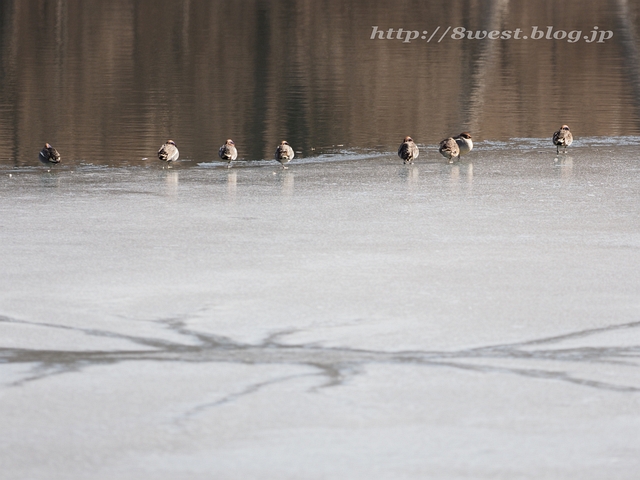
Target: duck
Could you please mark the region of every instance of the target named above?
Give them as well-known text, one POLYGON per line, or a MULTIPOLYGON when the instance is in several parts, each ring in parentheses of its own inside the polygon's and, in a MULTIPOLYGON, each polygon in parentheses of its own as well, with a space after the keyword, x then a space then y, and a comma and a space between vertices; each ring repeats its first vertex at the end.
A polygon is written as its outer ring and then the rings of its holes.
POLYGON ((55 148, 48 143, 46 143, 44 147, 39 154, 39 158, 41 162, 48 165, 53 164, 57 164, 61 162, 61 157, 55 148))
POLYGON ((289 168, 284 165, 289 162, 293 159, 295 155, 294 151, 287 141, 283 140, 277 148, 275 152, 275 159, 282 164, 283 169, 289 168))
POLYGON ((467 132, 463 132, 455 137, 453 137, 457 144, 459 148, 459 155, 465 155, 470 152, 473 148, 473 143, 471 135, 467 132))
POLYGON ((412 164, 414 159, 416 159, 419 155, 419 149, 410 136, 406 136, 403 141, 398 150, 398 156, 402 159, 404 164, 412 164))
POLYGON ((177 146, 173 140, 168 140, 165 144, 161 146, 158 152, 158 158, 163 161, 170 162, 178 160, 179 156, 179 152, 177 146))
POLYGON ((449 138, 442 140, 439 145, 439 151, 441 155, 448 159, 451 164, 455 156, 459 159, 460 155, 460 149, 456 141, 453 137, 449 137, 449 138))
POLYGON ((222 160, 226 160, 228 163, 228 168, 230 168, 232 161, 236 160, 237 156, 237 150, 234 143, 232 139, 227 139, 225 144, 220 147, 219 151, 219 155, 222 160))
POLYGON ((557 154, 559 154, 559 149, 562 145, 564 148, 563 152, 566 153, 567 147, 571 145, 573 141, 573 137, 568 125, 562 125, 560 129, 553 134, 553 143, 557 148, 557 154))

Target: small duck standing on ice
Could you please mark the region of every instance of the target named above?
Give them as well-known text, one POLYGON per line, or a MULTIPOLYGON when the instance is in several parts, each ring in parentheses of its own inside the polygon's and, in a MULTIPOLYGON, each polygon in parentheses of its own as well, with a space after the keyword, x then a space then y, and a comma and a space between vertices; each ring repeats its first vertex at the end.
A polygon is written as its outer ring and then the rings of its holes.
POLYGON ((402 159, 404 164, 412 164, 414 159, 416 159, 419 155, 419 149, 410 136, 406 136, 403 141, 398 150, 398 156, 402 159))
POLYGON ((158 152, 158 157, 161 161, 170 162, 178 160, 179 156, 179 152, 177 146, 173 140, 169 140, 163 145, 162 145, 158 152))
POLYGON ((225 144, 220 147, 219 151, 219 155, 222 160, 226 160, 228 163, 228 168, 232 167, 231 166, 231 162, 237 158, 238 153, 234 143, 232 139, 227 139, 225 144))
POLYGON ((563 152, 566 153, 567 147, 571 145, 573 141, 573 137, 568 125, 563 125, 560 129, 553 134, 553 143, 557 148, 557 154, 559 154, 559 149, 561 146, 564 148, 563 152))
POLYGON ((459 155, 465 155, 470 152, 473 148, 473 143, 471 135, 467 132, 463 132, 455 137, 453 137, 458 145, 459 149, 459 155))
POLYGON ((295 155, 294 151, 287 141, 283 140, 276 150, 275 155, 275 159, 282 164, 283 169, 289 168, 284 165, 289 162, 293 159, 295 155))
POLYGON ((450 163, 452 163, 455 156, 459 159, 460 153, 460 149, 456 141, 453 137, 448 137, 450 138, 445 139, 440 142, 439 149, 440 154, 449 160, 450 163))

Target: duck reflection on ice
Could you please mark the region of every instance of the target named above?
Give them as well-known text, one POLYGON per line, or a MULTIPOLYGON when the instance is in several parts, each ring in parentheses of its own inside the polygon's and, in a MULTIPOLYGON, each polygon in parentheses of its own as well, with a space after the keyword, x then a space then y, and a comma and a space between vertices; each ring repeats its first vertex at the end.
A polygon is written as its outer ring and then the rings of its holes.
POLYGON ((168 171, 165 176, 165 194, 168 196, 176 196, 178 192, 179 177, 179 173, 175 171, 168 171))
POLYGON ((468 190, 471 190, 473 183, 473 163, 464 164, 466 163, 456 163, 454 164, 449 164, 449 170, 450 185, 452 189, 457 191, 463 183, 466 183, 468 190))
POLYGON ((406 181, 407 186, 412 187, 416 185, 419 179, 419 168, 411 163, 408 167, 401 168, 398 172, 398 176, 406 181))
POLYGON ((294 190, 294 174, 287 171, 281 176, 282 180, 282 193, 287 196, 292 195, 294 190))
POLYGON ((559 155, 554 158, 553 165, 554 169, 559 172, 560 176, 563 178, 569 178, 573 177, 573 158, 570 156, 559 155))
POLYGON ((237 189, 237 172, 235 171, 229 171, 227 177, 227 189, 228 197, 231 198, 235 198, 236 193, 237 189))

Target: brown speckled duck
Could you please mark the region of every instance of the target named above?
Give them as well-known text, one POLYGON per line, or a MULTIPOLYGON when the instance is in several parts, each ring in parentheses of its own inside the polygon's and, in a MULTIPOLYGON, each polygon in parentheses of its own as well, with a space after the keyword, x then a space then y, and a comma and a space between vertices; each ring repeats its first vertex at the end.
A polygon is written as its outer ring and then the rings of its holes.
POLYGON ((553 143, 557 148, 557 154, 559 154, 559 149, 561 146, 564 147, 564 153, 566 153, 566 148, 571 145, 573 141, 573 137, 568 125, 562 125, 559 131, 554 132, 553 137, 553 143))
POLYGON ((410 136, 406 136, 403 141, 398 150, 398 156, 402 159, 404 164, 412 164, 414 159, 416 159, 419 155, 419 149, 410 136))
POLYGON ((460 150, 456 141, 452 137, 448 137, 450 138, 445 139, 440 142, 439 148, 439 152, 446 158, 451 162, 453 162, 453 158, 456 157, 459 159, 460 154, 460 150))
POLYGON ((44 147, 39 154, 39 158, 41 162, 48 165, 60 163, 61 159, 60 155, 55 148, 48 143, 46 143, 44 147))
POLYGON ((228 168, 232 167, 231 166, 231 162, 237 158, 238 153, 234 143, 232 139, 227 139, 225 144, 220 147, 219 151, 219 155, 222 160, 226 160, 228 163, 228 168))
POLYGON ((285 164, 289 162, 293 159, 295 155, 294 151, 287 141, 283 140, 276 150, 275 155, 275 159, 282 164, 283 168, 286 169, 285 164))
POLYGON ((163 145, 162 145, 158 152, 158 158, 163 161, 170 162, 178 160, 179 156, 179 152, 175 143, 173 140, 169 140, 163 145))

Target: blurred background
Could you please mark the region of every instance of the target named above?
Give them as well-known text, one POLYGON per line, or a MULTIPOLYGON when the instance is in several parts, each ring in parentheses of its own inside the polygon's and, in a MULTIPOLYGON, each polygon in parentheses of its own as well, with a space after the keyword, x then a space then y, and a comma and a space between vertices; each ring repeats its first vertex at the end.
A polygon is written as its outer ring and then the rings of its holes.
POLYGON ((260 0, 183 1, 167 0, 17 0, 0 2, 0 165, 37 165, 37 154, 46 141, 57 147, 67 164, 84 162, 118 164, 157 160, 156 151, 169 137, 179 145, 182 159, 205 162, 217 160, 217 149, 228 137, 235 140, 241 159, 271 159, 277 143, 286 138, 302 156, 312 156, 337 149, 393 151, 407 134, 423 145, 435 144, 444 137, 470 130, 475 140, 506 140, 519 137, 548 138, 563 122, 570 125, 575 137, 640 135, 640 72, 638 3, 624 0, 581 1, 448 0, 428 1, 260 0), (615 32, 605 43, 559 40, 452 40, 449 35, 440 42, 418 39, 411 41, 370 39, 373 25, 384 31, 390 28, 431 32, 451 26, 475 30, 531 30, 531 26, 590 34, 594 27, 615 32))

